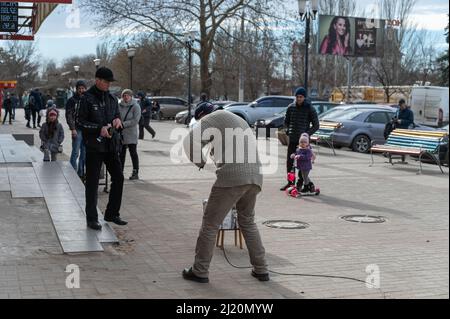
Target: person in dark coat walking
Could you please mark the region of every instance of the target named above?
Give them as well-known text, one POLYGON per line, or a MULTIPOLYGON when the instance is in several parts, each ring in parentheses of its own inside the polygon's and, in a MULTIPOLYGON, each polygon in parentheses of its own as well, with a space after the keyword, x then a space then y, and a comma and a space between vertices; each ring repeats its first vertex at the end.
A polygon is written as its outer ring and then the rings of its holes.
POLYGON ((117 131, 123 128, 117 99, 109 91, 110 83, 115 81, 113 73, 111 70, 105 67, 100 67, 95 74, 95 85, 85 92, 81 99, 78 116, 78 120, 83 132, 83 138, 86 148, 86 181, 85 186, 87 226, 95 230, 101 230, 102 226, 98 221, 97 204, 98 198, 98 188, 101 166, 104 162, 111 177, 111 187, 108 203, 104 215, 104 220, 119 225, 125 225, 128 223, 121 219, 119 213, 121 205, 124 179, 119 154, 121 150, 121 145, 117 141, 117 131))
MULTIPOLYGON (((289 140, 286 163, 287 173, 288 173, 292 170, 293 160, 290 155, 295 152, 301 134, 306 133, 310 136, 316 132, 319 128, 319 122, 317 112, 308 100, 306 99, 307 95, 306 91, 302 86, 295 91, 296 101, 288 106, 285 117, 285 121, 284 124, 287 129, 287 133, 289 140)), ((293 184, 288 180, 287 184, 279 189, 284 191, 293 184)))
POLYGON ((150 123, 152 112, 152 104, 146 97, 144 92, 138 92, 139 103, 141 108, 141 114, 142 114, 141 118, 139 122, 139 139, 144 139, 144 128, 151 134, 153 139, 155 137, 156 133, 152 127, 151 128, 150 123))
POLYGON ((12 95, 8 92, 6 95, 5 99, 3 102, 3 109, 5 110, 5 114, 3 120, 3 124, 5 124, 8 114, 9 116, 9 124, 12 124, 12 111, 13 105, 12 107, 13 102, 11 96, 12 95))
POLYGON ((37 88, 31 92, 29 98, 28 102, 30 107, 33 123, 33 128, 36 128, 36 118, 38 121, 38 127, 40 127, 41 116, 39 114, 40 110, 45 109, 45 107, 43 104, 42 97, 40 92, 38 88, 37 88))
POLYGON ((66 112, 65 114, 67 123, 71 132, 72 140, 72 150, 70 160, 72 167, 76 170, 79 177, 83 178, 85 174, 85 147, 83 141, 82 133, 82 129, 78 122, 78 114, 80 105, 80 101, 82 96, 88 87, 84 81, 81 80, 76 83, 76 91, 74 95, 67 101, 66 106, 66 112))

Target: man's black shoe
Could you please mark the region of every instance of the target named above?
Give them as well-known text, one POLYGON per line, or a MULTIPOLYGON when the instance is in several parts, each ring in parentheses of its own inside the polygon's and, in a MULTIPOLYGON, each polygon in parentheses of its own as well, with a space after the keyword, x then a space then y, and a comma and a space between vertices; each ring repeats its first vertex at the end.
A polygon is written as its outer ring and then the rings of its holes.
POLYGON ((253 271, 255 270, 252 270, 251 275, 256 278, 260 281, 268 281, 270 280, 269 275, 269 273, 262 274, 258 274, 253 271))
POLYGON ((115 217, 111 218, 104 218, 104 220, 108 222, 112 222, 118 225, 119 225, 123 226, 128 224, 128 222, 123 220, 119 217, 115 217))
POLYGON ((183 270, 182 275, 184 279, 194 281, 200 283, 209 283, 209 278, 205 278, 196 276, 193 272, 192 269, 192 267, 191 267, 183 270))
POLYGON ((88 227, 95 230, 100 230, 102 229, 102 225, 97 221, 88 221, 87 224, 88 227))
POLYGON ((288 183, 286 185, 280 188, 280 191, 284 191, 288 188, 292 186, 294 184, 288 183))

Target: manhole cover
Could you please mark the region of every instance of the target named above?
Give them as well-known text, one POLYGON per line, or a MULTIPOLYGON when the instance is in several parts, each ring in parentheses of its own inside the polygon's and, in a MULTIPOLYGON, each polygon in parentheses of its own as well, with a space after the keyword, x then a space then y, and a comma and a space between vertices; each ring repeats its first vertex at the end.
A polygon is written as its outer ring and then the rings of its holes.
POLYGON ((263 225, 267 226, 267 227, 283 229, 304 229, 310 226, 309 225, 309 224, 302 222, 298 221, 284 220, 271 220, 263 223, 263 225))
POLYGON ((340 218, 346 221, 352 222, 363 223, 382 223, 386 221, 386 219, 385 218, 380 216, 360 215, 348 215, 344 216, 341 216, 340 218))

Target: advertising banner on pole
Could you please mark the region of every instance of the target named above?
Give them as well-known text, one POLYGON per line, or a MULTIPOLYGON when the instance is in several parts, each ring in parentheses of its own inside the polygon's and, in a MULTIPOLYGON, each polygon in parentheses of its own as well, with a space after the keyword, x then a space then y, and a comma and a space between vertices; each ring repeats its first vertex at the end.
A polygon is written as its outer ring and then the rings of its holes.
POLYGON ((385 21, 386 20, 340 16, 319 15, 318 48, 318 53, 353 57, 382 57, 384 49, 385 21))

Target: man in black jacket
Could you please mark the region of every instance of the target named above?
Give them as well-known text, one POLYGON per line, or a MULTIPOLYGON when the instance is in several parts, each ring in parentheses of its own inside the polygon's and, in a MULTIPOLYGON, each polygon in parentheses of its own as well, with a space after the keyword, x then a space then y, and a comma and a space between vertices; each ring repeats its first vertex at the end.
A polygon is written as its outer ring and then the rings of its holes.
POLYGON ((80 177, 84 178, 85 154, 85 149, 82 137, 82 130, 78 122, 78 117, 80 102, 82 96, 87 88, 86 83, 80 79, 76 84, 76 91, 74 95, 67 101, 66 106, 66 110, 65 114, 67 123, 71 132, 72 140, 72 150, 70 160, 72 166, 80 177))
POLYGON ((141 118, 139 122, 139 139, 144 139, 144 127, 152 136, 152 138, 154 138, 156 133, 155 133, 154 129, 150 126, 150 122, 152 113, 152 104, 146 97, 145 93, 143 92, 139 92, 138 94, 139 102, 141 109, 141 114, 142 112, 141 118))
POLYGON ((98 220, 97 207, 99 176, 102 163, 105 163, 107 169, 111 176, 111 189, 107 206, 104 216, 104 221, 113 222, 119 225, 125 225, 128 223, 121 219, 119 212, 121 204, 124 178, 119 157, 119 151, 114 145, 113 140, 114 138, 112 130, 122 128, 118 103, 117 99, 109 92, 110 83, 114 81, 113 73, 109 68, 102 67, 97 70, 95 77, 95 85, 88 90, 81 98, 78 119, 83 132, 83 139, 86 149, 86 182, 85 186, 87 226, 91 228, 99 231, 102 227, 98 220))
MULTIPOLYGON (((301 134, 306 133, 310 136, 316 132, 319 128, 319 122, 317 112, 308 100, 306 100, 306 91, 302 86, 295 91, 296 102, 288 106, 285 117, 285 125, 289 139, 286 165, 288 174, 292 169, 294 160, 291 158, 291 154, 295 153, 301 134)), ((285 190, 293 184, 288 181, 286 185, 279 190, 285 190)))
POLYGON ((3 124, 5 124, 6 119, 9 113, 9 124, 12 124, 12 106, 13 102, 12 101, 11 94, 8 92, 4 101, 3 102, 3 109, 5 110, 5 114, 3 120, 3 124))

